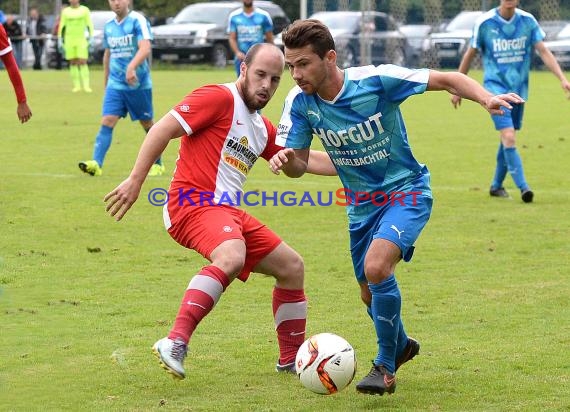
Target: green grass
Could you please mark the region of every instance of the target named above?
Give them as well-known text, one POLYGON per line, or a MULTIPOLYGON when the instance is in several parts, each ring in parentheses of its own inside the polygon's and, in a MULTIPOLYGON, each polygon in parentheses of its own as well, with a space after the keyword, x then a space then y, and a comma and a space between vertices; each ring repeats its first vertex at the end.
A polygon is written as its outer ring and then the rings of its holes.
MULTIPOLYGON (((0 411, 88 411, 209 410, 250 411, 374 410, 519 411, 569 410, 570 406, 570 284, 568 159, 570 150, 567 128, 568 106, 556 80, 550 73, 533 73, 524 126, 518 143, 528 179, 536 193, 535 203, 523 205, 511 180, 506 183, 515 200, 490 199, 487 192, 494 165, 498 137, 486 112, 470 101, 455 112, 446 93, 430 93, 410 99, 402 106, 415 156, 430 167, 435 198, 433 215, 418 242, 413 262, 399 265, 397 273, 403 297, 403 317, 408 333, 421 341, 421 355, 398 372, 398 390, 393 396, 373 397, 357 394, 353 385, 336 396, 324 397, 307 392, 294 377, 278 375, 272 370, 277 354, 270 303, 273 279, 255 275, 245 284, 235 282, 195 333, 187 362, 188 378, 178 383, 161 370, 149 349, 153 342, 168 333, 189 278, 205 263, 202 258, 176 244, 163 229, 161 209, 150 205, 145 196, 152 187, 168 187, 179 143, 171 143, 164 155, 169 174, 146 182, 139 200, 120 224, 105 214, 102 197, 128 175, 143 137, 140 125, 123 119, 117 127, 102 178, 92 178, 78 172, 77 161, 90 158, 100 118, 102 71, 92 70, 93 95, 72 94, 67 71, 23 72, 34 117, 27 125, 17 123, 14 97, 5 71, 0 73, 2 139, 0 154, 0 411)), ((333 207, 252 207, 248 210, 269 225, 305 257, 306 291, 309 298, 308 334, 330 331, 345 337, 355 348, 360 362, 356 380, 366 374, 376 350, 375 338, 352 274, 344 209, 333 207)), ((178 70, 153 72, 156 119, 198 85, 234 80, 234 71, 178 70)), ((336 178, 305 177, 300 181, 272 175, 262 160, 248 179, 247 190, 335 190, 340 186, 336 178)), ((263 113, 278 122, 284 96, 293 83, 286 72, 277 95, 263 113)))

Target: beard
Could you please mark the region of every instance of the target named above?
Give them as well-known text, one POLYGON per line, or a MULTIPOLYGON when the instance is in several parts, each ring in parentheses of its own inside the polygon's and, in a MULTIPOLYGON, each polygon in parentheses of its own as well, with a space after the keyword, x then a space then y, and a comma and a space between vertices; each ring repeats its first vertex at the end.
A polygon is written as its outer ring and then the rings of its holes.
POLYGON ((262 97, 257 95, 255 91, 251 88, 246 80, 243 87, 243 99, 248 109, 256 111, 261 109, 265 107, 269 101, 270 97, 269 92, 265 92, 268 98, 266 100, 262 100, 261 101, 262 97))

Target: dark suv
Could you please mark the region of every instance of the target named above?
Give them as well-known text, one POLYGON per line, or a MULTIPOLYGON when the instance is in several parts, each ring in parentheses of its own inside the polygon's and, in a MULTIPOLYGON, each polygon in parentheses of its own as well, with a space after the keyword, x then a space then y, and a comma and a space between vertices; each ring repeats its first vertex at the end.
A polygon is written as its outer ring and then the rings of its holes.
POLYGON ((448 23, 442 32, 432 33, 430 37, 431 52, 431 59, 441 67, 448 68, 458 68, 463 55, 468 48, 476 20, 484 13, 480 11, 462 11, 448 23))
MULTIPOLYGON (((229 14, 235 10, 244 6, 242 1, 221 1, 217 2, 196 3, 187 6, 178 13, 169 24, 153 27, 154 38, 153 45, 153 58, 168 61, 205 62, 211 63, 218 67, 224 67, 231 57, 231 51, 229 45, 229 37, 226 32, 229 14)), ((280 6, 268 1, 255 0, 254 6, 268 12, 271 16, 274 26, 274 33, 278 33, 291 22, 280 6)))

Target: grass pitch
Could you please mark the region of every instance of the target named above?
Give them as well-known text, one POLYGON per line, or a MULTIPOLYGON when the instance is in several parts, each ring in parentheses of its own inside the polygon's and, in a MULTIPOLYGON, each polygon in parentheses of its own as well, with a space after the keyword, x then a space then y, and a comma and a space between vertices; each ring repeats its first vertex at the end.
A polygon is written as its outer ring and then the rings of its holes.
MULTIPOLYGON (((184 382, 173 381, 158 365, 149 348, 168 332, 189 279, 206 261, 175 243, 163 229, 161 208, 152 206, 145 197, 153 187, 168 187, 179 144, 174 140, 164 154, 168 175, 147 180, 138 202, 120 224, 105 214, 102 197, 128 175, 144 135, 139 124, 120 120, 100 179, 81 174, 76 162, 90 158, 100 119, 103 73, 92 69, 93 94, 72 94, 67 71, 23 72, 33 116, 29 124, 19 125, 15 112, 15 100, 6 72, 0 72, 2 140, 0 151, 0 410, 11 411, 115 411, 186 410, 190 411, 435 410, 521 411, 566 410, 570 409, 570 284, 568 159, 570 152, 567 121, 570 106, 551 73, 532 73, 530 97, 518 143, 528 180, 535 192, 535 203, 523 204, 511 180, 506 181, 513 200, 490 199, 487 192, 493 170, 498 137, 486 112, 471 101, 455 112, 444 92, 412 97, 402 105, 414 154, 431 169, 435 203, 432 217, 420 238, 412 263, 399 265, 397 275, 403 297, 403 318, 408 333, 422 342, 421 354, 398 372, 398 389, 393 396, 376 397, 357 394, 353 384, 337 395, 325 397, 307 392, 294 377, 275 374, 273 367, 278 355, 271 311, 272 279, 254 274, 246 284, 234 282, 194 335, 186 363, 188 376, 184 382)), ((339 207, 270 207, 248 207, 304 256, 306 268, 306 292, 309 298, 308 334, 329 331, 341 335, 354 345, 359 361, 356 381, 366 374, 377 349, 373 329, 360 301, 349 258, 345 211, 339 207)), ((156 120, 195 86, 234 80, 234 71, 177 70, 153 72, 156 120)), ((336 178, 303 177, 300 181, 272 175, 261 159, 246 185, 246 190, 334 191, 340 186, 336 178)), ((293 83, 286 72, 278 94, 263 112, 277 123, 284 96, 293 83)))

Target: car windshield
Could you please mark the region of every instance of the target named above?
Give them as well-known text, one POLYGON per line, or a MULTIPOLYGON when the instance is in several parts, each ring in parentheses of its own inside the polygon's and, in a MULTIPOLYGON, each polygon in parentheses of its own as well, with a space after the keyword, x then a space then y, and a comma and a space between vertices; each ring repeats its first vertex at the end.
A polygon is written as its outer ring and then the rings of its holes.
POLYGON ((329 29, 334 30, 340 29, 353 31, 359 25, 360 17, 360 13, 315 13, 309 18, 319 20, 329 28, 329 29))
POLYGON ((92 11, 91 13, 91 17, 93 24, 95 30, 102 30, 107 22, 115 17, 115 13, 112 11, 108 11, 96 12, 92 11))
POLYGON ((218 26, 226 26, 227 24, 229 13, 235 8, 221 7, 216 7, 211 4, 204 5, 200 4, 194 4, 185 8, 173 18, 173 23, 177 24, 188 23, 208 23, 215 24, 218 26))
POLYGON ((461 13, 448 24, 445 30, 449 32, 459 30, 469 30, 473 29, 476 20, 481 14, 481 12, 468 12, 466 13, 461 13))

